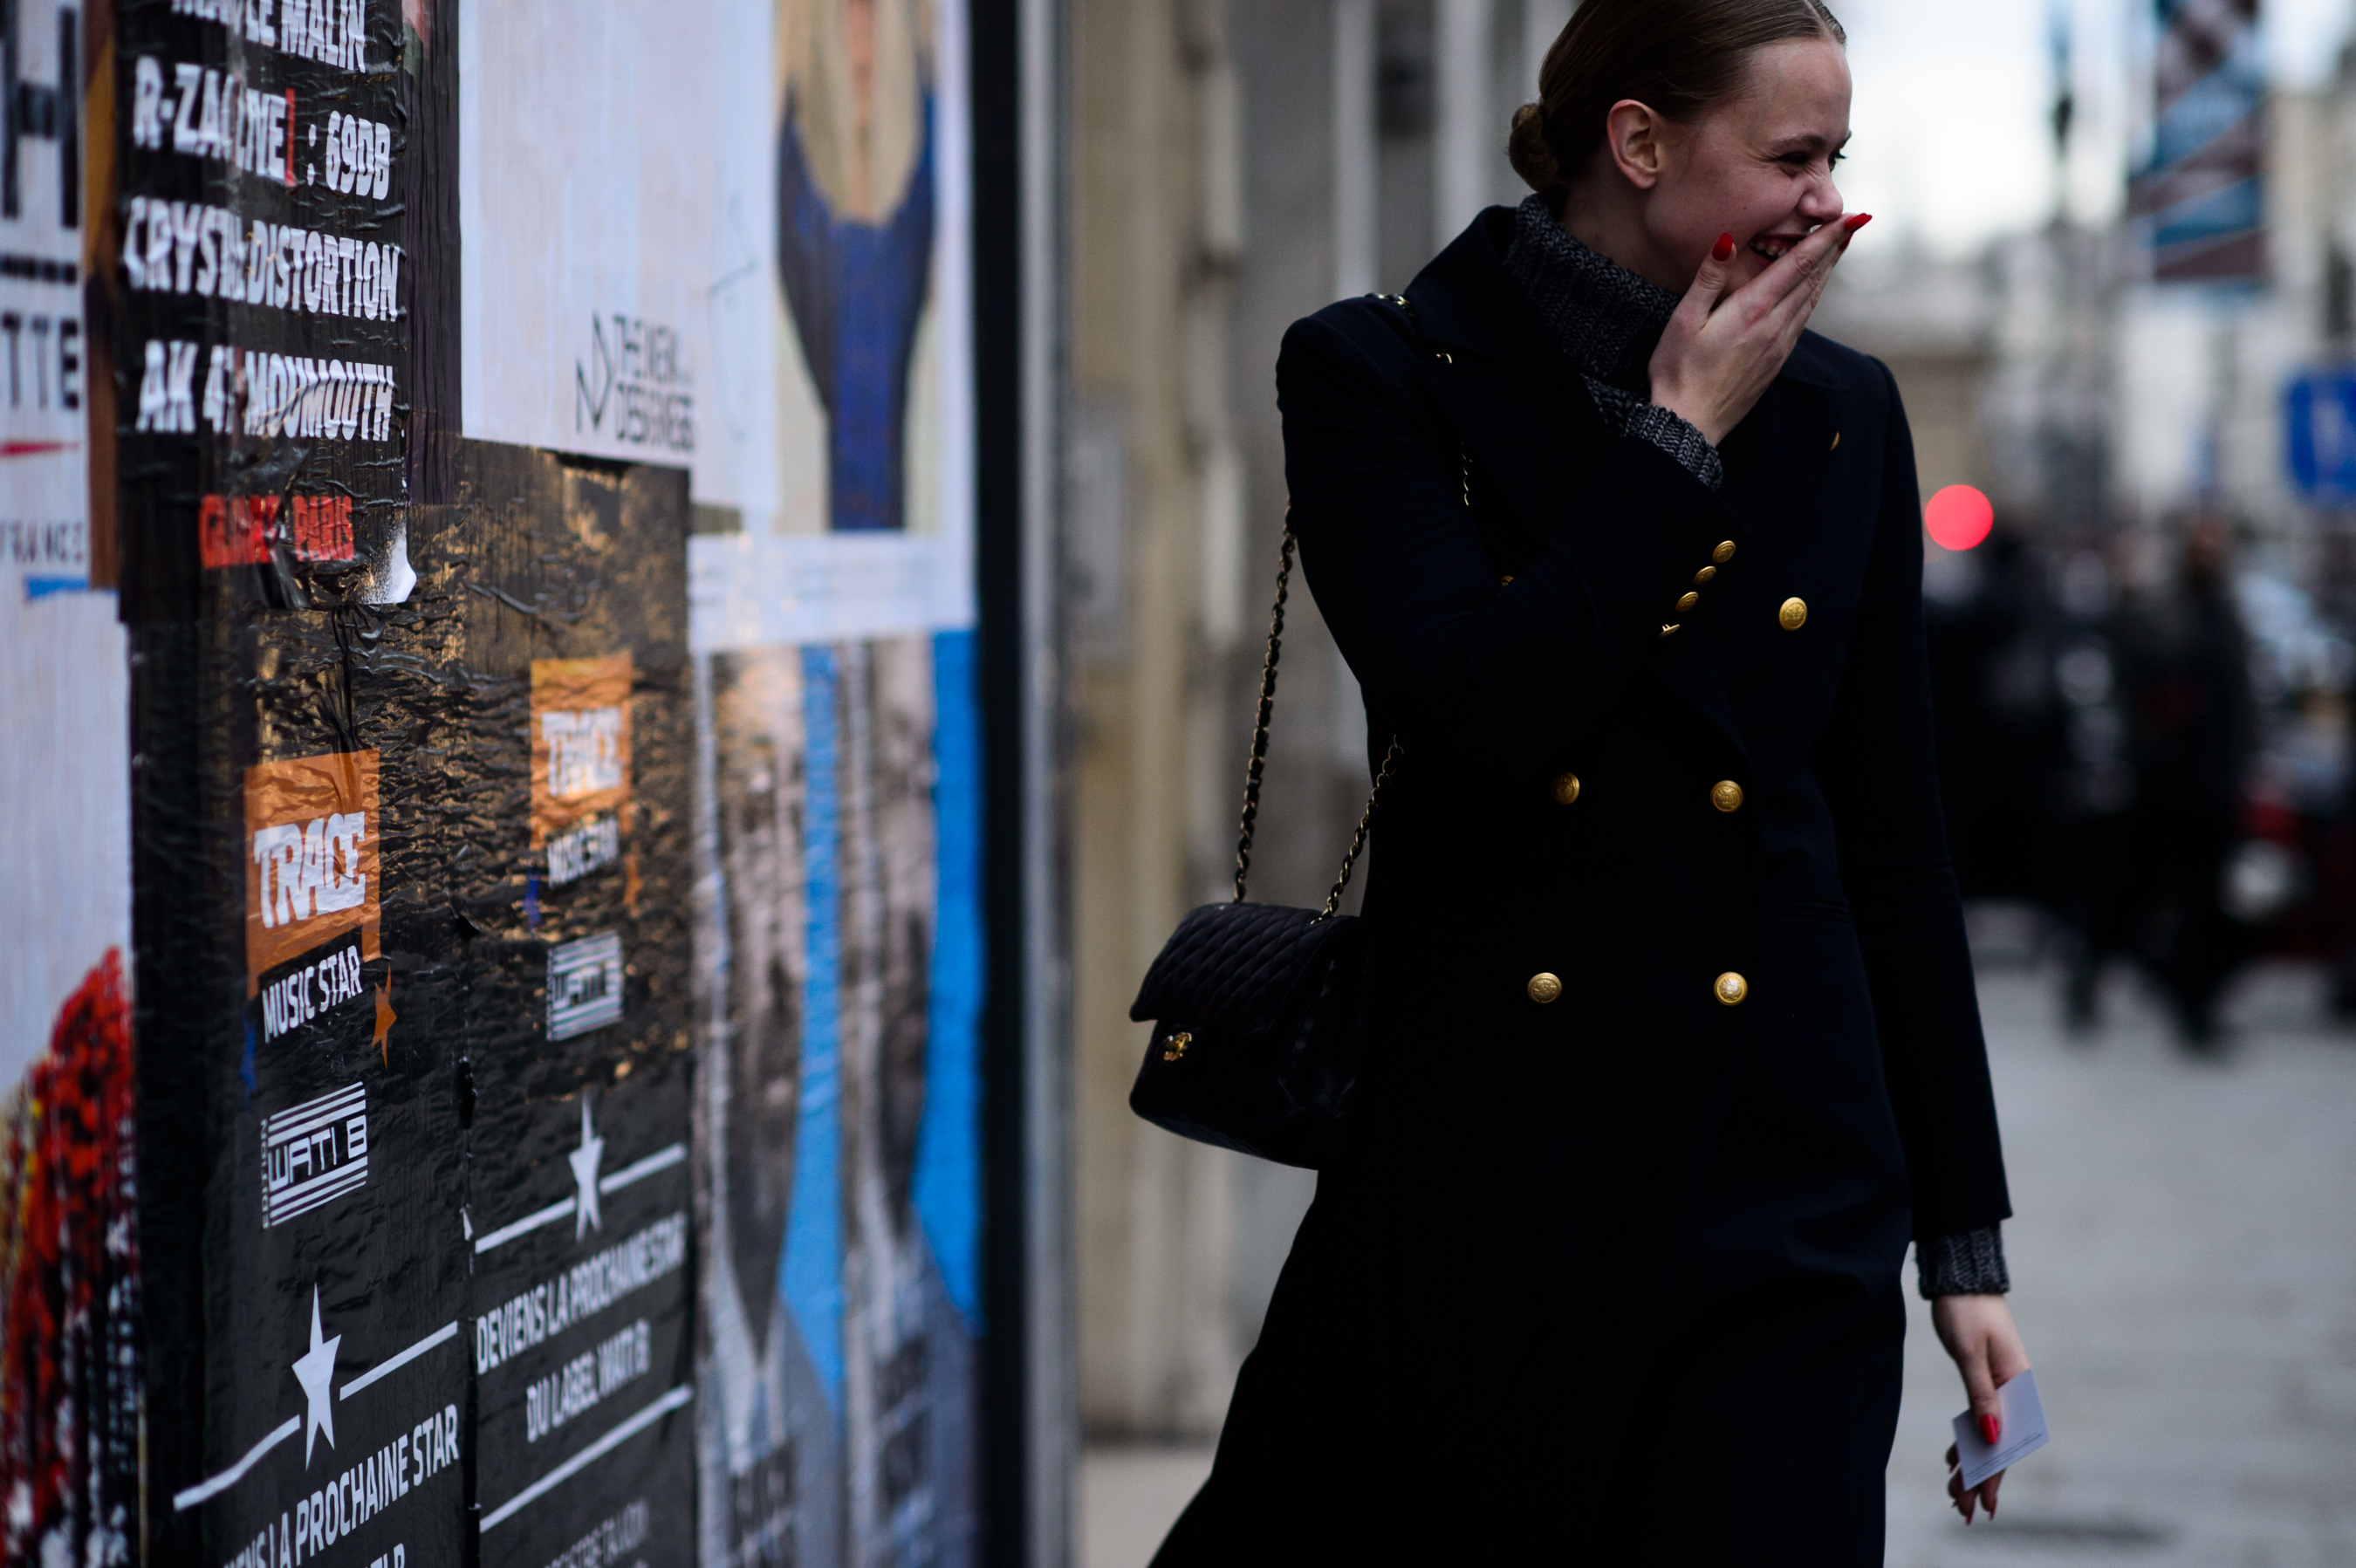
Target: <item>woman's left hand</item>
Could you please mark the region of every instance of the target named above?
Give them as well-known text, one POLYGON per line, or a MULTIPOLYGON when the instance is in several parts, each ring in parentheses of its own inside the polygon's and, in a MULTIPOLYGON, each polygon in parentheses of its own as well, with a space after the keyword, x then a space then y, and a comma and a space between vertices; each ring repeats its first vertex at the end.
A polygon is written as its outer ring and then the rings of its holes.
MULTIPOLYGON (((1997 1389, 2030 1366, 2005 1296, 1998 1294, 1941 1294, 1933 1300, 1933 1322, 1939 1339, 1959 1369, 1969 1398, 1970 1410, 1991 1445, 2001 1435, 1997 1389)), ((1952 1502, 1967 1524, 1973 1520, 1976 1503, 1994 1518, 2003 1471, 1989 1477, 1976 1487, 1965 1488, 1962 1483, 1957 1448, 1947 1449, 1948 1489, 1952 1502)))

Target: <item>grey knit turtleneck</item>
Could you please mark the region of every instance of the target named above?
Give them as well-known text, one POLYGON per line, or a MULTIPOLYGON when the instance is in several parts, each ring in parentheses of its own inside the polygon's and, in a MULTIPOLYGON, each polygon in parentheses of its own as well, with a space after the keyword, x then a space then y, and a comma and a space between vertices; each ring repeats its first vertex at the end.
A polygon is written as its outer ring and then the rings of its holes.
POLYGON ((1698 429, 1679 416, 1647 401, 1649 360, 1678 302, 1676 297, 1580 243, 1561 228, 1543 197, 1533 194, 1517 209, 1515 236, 1504 259, 1506 269, 1518 282, 1558 349, 1579 369, 1602 415, 1617 431, 1655 444, 1712 490, 1719 487, 1724 473, 1719 454, 1698 429))
MULTIPOLYGON (((1505 265, 1525 292, 1555 347, 1578 369, 1603 416, 1622 434, 1648 441, 1667 453, 1697 479, 1716 490, 1724 478, 1720 456, 1698 429, 1682 417, 1648 402, 1650 359, 1678 302, 1676 297, 1580 243, 1564 230, 1543 197, 1534 194, 1521 202, 1505 265)), ((1992 1227, 1921 1239, 1917 1244, 1918 1283, 1922 1295, 2009 1291, 1999 1227, 1992 1227)))

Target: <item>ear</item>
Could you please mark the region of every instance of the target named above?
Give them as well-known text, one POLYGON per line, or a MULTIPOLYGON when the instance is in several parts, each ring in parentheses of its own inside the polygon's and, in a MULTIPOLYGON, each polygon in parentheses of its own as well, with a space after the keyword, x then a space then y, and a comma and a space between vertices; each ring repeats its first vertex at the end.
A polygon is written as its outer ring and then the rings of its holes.
POLYGON ((1622 100, 1613 105, 1607 115, 1606 152, 1622 176, 1639 190, 1650 190, 1662 177, 1665 149, 1662 144, 1666 123, 1655 112, 1638 100, 1622 100))

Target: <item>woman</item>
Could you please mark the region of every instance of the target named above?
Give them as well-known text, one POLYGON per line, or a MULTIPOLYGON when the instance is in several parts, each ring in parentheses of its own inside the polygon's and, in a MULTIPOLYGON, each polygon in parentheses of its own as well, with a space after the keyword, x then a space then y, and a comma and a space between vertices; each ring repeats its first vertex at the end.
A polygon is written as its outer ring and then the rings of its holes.
MULTIPOLYGON (((2010 1213, 1969 961, 1935 793, 1920 590, 1922 527, 1912 446, 1894 385, 1880 364, 1803 331, 1828 274, 1857 229, 1833 184, 1850 104, 1843 33, 1816 0, 1586 0, 1546 59, 1539 102, 1515 115, 1511 156, 1537 195, 1483 215, 1398 298, 1341 303, 1292 328, 1278 365, 1294 523, 1316 601, 1365 690, 1375 750, 1401 741, 1365 906, 1377 993, 1347 1156, 1324 1174, 1236 1394, 1214 1472, 1157 1561, 1878 1564, 1904 1329, 1900 1268, 1912 1238, 1939 1330, 1987 1431, 1997 1385, 2028 1365, 2008 1313, 1997 1225, 2010 1213)), ((1950 1477, 1959 1512, 1995 1508, 1996 1481, 1969 1493, 1950 1477)))

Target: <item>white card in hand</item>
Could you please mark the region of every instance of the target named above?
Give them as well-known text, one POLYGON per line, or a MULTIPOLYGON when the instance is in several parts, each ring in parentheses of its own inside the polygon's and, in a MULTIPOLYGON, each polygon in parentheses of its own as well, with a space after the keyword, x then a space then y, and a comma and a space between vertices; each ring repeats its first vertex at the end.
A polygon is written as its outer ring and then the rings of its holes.
POLYGON ((1977 1420, 1968 1410, 1953 1420, 1964 1487, 1970 1489, 2047 1444, 2050 1439, 2033 1370, 2024 1370, 1997 1390, 1999 1410, 1999 1441, 1993 1446, 1983 1441, 1977 1420))

